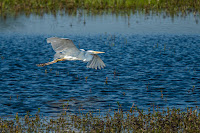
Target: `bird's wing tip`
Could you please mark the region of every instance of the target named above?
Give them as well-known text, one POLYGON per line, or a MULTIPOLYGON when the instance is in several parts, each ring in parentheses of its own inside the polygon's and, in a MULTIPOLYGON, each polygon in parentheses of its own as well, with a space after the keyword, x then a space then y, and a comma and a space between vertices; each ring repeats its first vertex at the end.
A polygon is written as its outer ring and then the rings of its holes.
MULTIPOLYGON (((54 37, 51 37, 46 39, 47 40, 47 43, 51 43, 52 41, 55 41, 55 39, 59 39, 59 40, 70 40, 69 38, 60 38, 55 36, 54 37)), ((73 41, 71 40, 71 41, 73 41)))

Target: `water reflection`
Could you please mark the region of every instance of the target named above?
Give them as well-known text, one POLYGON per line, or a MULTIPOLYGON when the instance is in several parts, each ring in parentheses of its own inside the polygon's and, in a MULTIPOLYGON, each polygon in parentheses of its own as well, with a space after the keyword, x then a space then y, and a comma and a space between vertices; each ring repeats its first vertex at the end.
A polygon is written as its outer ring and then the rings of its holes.
POLYGON ((199 34, 200 28, 198 22, 199 16, 191 13, 186 16, 181 16, 181 13, 173 17, 169 17, 166 13, 156 14, 152 13, 148 14, 143 14, 139 12, 130 14, 120 15, 108 13, 97 15, 88 14, 84 12, 80 12, 76 11, 74 15, 62 13, 57 13, 56 15, 48 14, 43 14, 43 16, 34 15, 32 14, 28 16, 22 14, 15 18, 9 17, 5 20, 1 18, 0 23, 0 32, 3 33, 29 34, 46 34, 58 36, 58 35, 75 34, 96 34, 100 33, 121 34, 164 34, 199 34))

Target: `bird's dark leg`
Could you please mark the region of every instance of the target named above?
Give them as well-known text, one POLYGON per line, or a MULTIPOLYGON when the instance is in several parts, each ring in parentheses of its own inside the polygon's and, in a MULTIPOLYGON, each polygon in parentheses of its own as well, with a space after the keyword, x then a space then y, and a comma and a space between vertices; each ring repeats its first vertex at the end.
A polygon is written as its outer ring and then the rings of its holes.
POLYGON ((63 58, 61 59, 57 59, 50 62, 39 64, 35 64, 39 67, 42 67, 48 65, 61 61, 65 61, 67 59, 63 58))

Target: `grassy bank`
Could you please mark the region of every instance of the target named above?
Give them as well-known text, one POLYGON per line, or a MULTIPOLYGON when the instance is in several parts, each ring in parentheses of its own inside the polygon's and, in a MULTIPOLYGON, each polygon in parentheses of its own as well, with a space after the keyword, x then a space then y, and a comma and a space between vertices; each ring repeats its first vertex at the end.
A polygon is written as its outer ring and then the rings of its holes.
POLYGON ((89 10, 93 12, 96 12, 100 10, 112 10, 113 12, 117 12, 123 10, 145 10, 145 12, 147 12, 151 10, 159 12, 162 11, 169 12, 167 13, 173 14, 179 12, 185 13, 186 12, 194 12, 194 15, 195 14, 200 11, 200 0, 28 0, 30 1, 24 0, 4 0, 0 1, 0 14, 3 16, 10 14, 12 14, 16 15, 21 12, 25 12, 26 14, 35 13, 39 14, 48 13, 54 13, 61 10, 68 11, 80 9, 84 9, 89 10))
POLYGON ((60 132, 86 131, 89 132, 103 132, 107 133, 114 132, 199 132, 200 128, 200 114, 198 109, 187 109, 187 111, 182 111, 179 109, 168 109, 165 111, 158 111, 152 110, 145 113, 137 108, 131 108, 129 112, 124 112, 120 109, 117 111, 111 113, 109 112, 103 116, 91 113, 82 114, 74 115, 70 115, 66 112, 62 114, 56 118, 44 117, 37 114, 33 116, 27 115, 23 117, 20 117, 17 115, 12 119, 9 118, 9 120, 0 118, 0 132, 55 132, 53 131, 60 132))

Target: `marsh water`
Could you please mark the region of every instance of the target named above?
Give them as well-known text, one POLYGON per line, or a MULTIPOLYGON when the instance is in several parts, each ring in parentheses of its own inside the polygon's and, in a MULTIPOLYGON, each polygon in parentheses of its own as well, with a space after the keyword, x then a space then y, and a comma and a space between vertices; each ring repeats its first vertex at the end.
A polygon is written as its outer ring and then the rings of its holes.
POLYGON ((34 115, 38 110, 45 115, 53 116, 65 110, 75 113, 81 111, 97 111, 106 112, 110 109, 117 110, 119 105, 125 110, 129 110, 133 104, 139 108, 146 110, 154 105, 162 108, 173 107, 184 109, 187 107, 195 107, 200 105, 200 26, 198 23, 199 16, 195 17, 192 13, 184 17, 180 15, 172 17, 166 17, 162 14, 158 15, 153 14, 148 15, 137 13, 129 16, 125 15, 104 14, 100 15, 82 14, 78 13, 74 16, 58 13, 57 15, 45 14, 41 16, 34 15, 26 16, 22 14, 17 17, 0 18, 0 61, 1 65, 0 72, 0 116, 13 115, 17 113, 21 115, 29 112, 34 115), (71 61, 59 62, 55 64, 44 67, 37 67, 36 64, 51 61, 55 53, 50 44, 46 44, 46 38, 53 36, 63 37, 72 39, 77 47, 88 50, 104 51, 106 54, 100 54, 100 56, 107 66, 102 70, 95 70, 86 68, 86 63, 78 61, 71 61))

